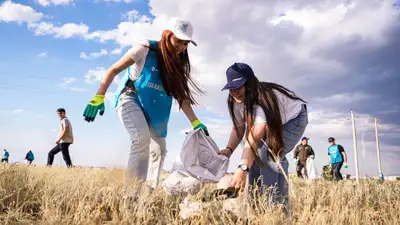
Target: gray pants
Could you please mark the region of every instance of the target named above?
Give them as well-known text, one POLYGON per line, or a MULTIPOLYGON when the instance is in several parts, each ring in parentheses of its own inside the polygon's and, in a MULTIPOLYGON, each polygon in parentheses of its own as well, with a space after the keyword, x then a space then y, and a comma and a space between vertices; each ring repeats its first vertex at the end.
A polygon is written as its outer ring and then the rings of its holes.
MULTIPOLYGON (((254 164, 250 169, 248 178, 249 182, 250 192, 254 187, 255 183, 262 194, 269 193, 270 196, 273 203, 282 203, 286 205, 288 204, 288 184, 277 162, 272 161, 272 156, 266 152, 268 151, 264 143, 258 148, 258 153, 261 157, 263 165, 259 166, 254 164), (272 192, 266 192, 268 188, 277 188, 272 192)), ((301 138, 305 130, 308 123, 308 116, 305 104, 299 115, 285 124, 283 126, 284 155, 288 154, 295 146, 301 138)), ((287 159, 285 156, 281 159, 280 163, 285 173, 289 176, 288 169, 289 164, 287 159)))
POLYGON ((127 92, 121 94, 118 104, 117 109, 119 119, 126 129, 130 136, 131 143, 128 160, 127 171, 127 181, 134 179, 138 179, 144 181, 146 180, 151 182, 151 186, 154 188, 158 185, 161 171, 166 154, 166 142, 165 138, 156 135, 152 128, 148 124, 136 95, 127 91, 127 92))

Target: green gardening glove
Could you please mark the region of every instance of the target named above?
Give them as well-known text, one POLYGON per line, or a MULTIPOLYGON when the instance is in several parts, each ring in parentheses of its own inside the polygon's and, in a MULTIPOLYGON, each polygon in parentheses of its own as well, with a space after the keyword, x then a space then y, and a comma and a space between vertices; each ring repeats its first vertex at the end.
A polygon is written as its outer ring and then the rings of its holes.
POLYGON ((208 129, 207 127, 198 120, 196 120, 192 122, 192 125, 194 130, 201 129, 205 132, 206 136, 209 136, 208 129))
POLYGON ((93 122, 94 121, 98 111, 100 111, 100 116, 102 116, 103 115, 105 110, 104 101, 105 96, 103 95, 95 95, 92 99, 87 105, 86 107, 83 115, 85 119, 85 121, 89 122, 93 122))

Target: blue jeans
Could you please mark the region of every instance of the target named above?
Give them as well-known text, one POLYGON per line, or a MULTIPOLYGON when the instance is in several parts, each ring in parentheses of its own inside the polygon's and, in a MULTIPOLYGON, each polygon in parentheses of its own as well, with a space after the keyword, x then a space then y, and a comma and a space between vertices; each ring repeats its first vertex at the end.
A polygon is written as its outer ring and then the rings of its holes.
MULTIPOLYGON (((267 153, 267 148, 263 142, 258 149, 258 153, 261 159, 263 165, 261 166, 255 164, 254 163, 250 169, 248 178, 249 182, 250 194, 254 186, 255 182, 261 194, 265 194, 268 188, 277 188, 272 192, 268 192, 273 203, 282 203, 286 205, 288 204, 288 184, 277 162, 274 162, 271 155, 267 153)), ((301 138, 305 130, 308 123, 308 114, 306 105, 303 105, 303 108, 297 117, 289 121, 283 125, 283 134, 284 148, 280 163, 285 173, 289 178, 288 169, 289 164, 286 155, 293 150, 295 146, 301 138)))

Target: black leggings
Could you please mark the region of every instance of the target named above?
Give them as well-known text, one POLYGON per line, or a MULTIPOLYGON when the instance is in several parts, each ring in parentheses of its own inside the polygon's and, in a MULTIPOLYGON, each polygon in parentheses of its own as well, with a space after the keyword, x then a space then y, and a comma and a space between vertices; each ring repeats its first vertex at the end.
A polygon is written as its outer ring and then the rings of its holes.
POLYGON ((67 166, 68 167, 72 167, 72 164, 69 152, 69 149, 70 143, 61 143, 57 145, 48 153, 48 156, 47 165, 50 166, 53 164, 54 156, 60 152, 61 150, 63 157, 63 158, 67 166))

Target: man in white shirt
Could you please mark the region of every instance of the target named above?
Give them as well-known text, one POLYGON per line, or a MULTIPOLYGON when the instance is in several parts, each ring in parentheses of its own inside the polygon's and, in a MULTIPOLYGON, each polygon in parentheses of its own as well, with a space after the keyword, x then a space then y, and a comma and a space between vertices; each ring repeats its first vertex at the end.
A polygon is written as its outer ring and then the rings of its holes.
POLYGON ((72 126, 69 120, 66 116, 66 112, 64 108, 60 108, 56 111, 60 119, 60 127, 58 137, 56 140, 56 144, 58 144, 48 153, 48 157, 47 166, 51 166, 54 160, 54 156, 60 152, 61 150, 63 157, 63 158, 67 166, 68 167, 72 167, 72 164, 69 152, 69 147, 74 141, 72 129, 72 126))

